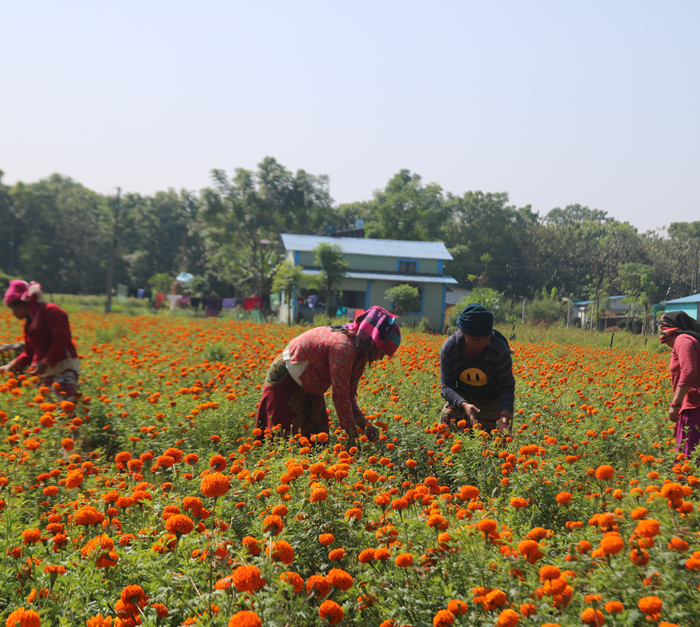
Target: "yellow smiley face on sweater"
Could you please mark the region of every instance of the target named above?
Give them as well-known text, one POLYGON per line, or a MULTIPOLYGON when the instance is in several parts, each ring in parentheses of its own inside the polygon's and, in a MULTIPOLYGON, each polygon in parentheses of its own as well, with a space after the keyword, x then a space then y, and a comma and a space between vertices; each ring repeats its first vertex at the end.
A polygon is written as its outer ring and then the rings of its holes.
POLYGON ((459 378, 465 384, 473 386, 485 386, 488 382, 487 374, 478 368, 468 368, 462 372, 459 378))

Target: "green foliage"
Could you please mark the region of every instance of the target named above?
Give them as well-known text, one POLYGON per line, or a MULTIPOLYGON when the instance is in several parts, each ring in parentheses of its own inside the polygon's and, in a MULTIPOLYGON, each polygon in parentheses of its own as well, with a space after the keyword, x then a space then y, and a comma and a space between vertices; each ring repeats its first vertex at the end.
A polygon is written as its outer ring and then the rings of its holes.
POLYGON ((434 183, 423 185, 421 177, 403 168, 391 178, 384 189, 376 191, 374 195, 374 219, 365 226, 369 237, 388 239, 431 241, 441 239, 443 231, 443 225, 450 212, 444 203, 442 188, 434 183))
POLYGON ((273 293, 283 293, 290 297, 307 282, 301 266, 294 265, 285 260, 275 268, 273 280, 271 289, 273 293))
POLYGON ((148 283, 149 287, 155 292, 169 294, 174 279, 175 278, 164 273, 158 273, 149 278, 148 283))
POLYGON ((563 302, 557 298, 557 289, 553 287, 550 293, 546 289, 542 287, 542 291, 532 301, 528 301, 526 305, 526 315, 528 319, 535 324, 540 323, 553 324, 566 319, 567 311, 567 303, 563 302))
POLYGON ((341 247, 337 244, 333 243, 322 242, 311 251, 315 257, 315 262, 321 269, 317 285, 325 291, 326 303, 326 315, 330 317, 332 310, 331 297, 338 284, 341 282, 350 266, 349 262, 344 259, 341 247))
POLYGON ((385 298, 393 303, 393 308, 401 313, 419 311, 421 302, 419 289, 408 284, 401 284, 391 287, 385 291, 385 298))

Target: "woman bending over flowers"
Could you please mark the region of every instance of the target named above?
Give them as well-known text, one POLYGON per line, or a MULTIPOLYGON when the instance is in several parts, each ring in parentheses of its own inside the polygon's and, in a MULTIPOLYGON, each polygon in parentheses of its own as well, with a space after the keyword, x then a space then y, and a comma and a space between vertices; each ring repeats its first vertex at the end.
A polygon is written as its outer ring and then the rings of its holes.
POLYGON ((393 316, 383 308, 376 306, 370 308, 351 323, 334 327, 319 327, 308 331, 293 339, 280 355, 274 359, 267 372, 256 420, 257 428, 272 430, 276 427, 284 433, 299 432, 304 436, 329 431, 329 421, 323 394, 331 387, 333 401, 341 426, 348 434, 350 442, 354 442, 357 427, 364 427, 369 440, 376 440, 378 433, 375 427, 369 424, 356 402, 357 387, 368 363, 392 356, 400 344, 401 334, 393 316))

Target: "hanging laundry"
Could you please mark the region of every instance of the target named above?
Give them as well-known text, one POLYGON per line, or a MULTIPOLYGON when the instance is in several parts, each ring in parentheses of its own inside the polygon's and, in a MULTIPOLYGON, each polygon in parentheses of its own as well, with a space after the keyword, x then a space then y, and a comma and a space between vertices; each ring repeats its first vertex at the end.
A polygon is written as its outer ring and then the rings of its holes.
POLYGON ((365 312, 365 309, 357 308, 355 311, 355 318, 356 318, 365 312))
POLYGON ((190 299, 191 304, 191 308, 198 309, 201 303, 202 299, 199 297, 194 297, 190 299))
POLYGON ((137 292, 136 296, 139 300, 140 299, 144 298, 145 294, 145 290, 140 288, 136 290, 138 291, 137 292))
POLYGON ((271 294, 270 297, 270 306, 273 311, 277 311, 279 308, 281 301, 281 299, 280 294, 271 294))
POLYGON ((346 317, 347 313, 347 307, 339 307, 336 312, 336 317, 346 317))
POLYGON ((244 298, 244 308, 249 310, 258 308, 257 309, 261 308, 261 297, 251 297, 249 298, 244 298))
POLYGON ((223 299, 219 298, 208 298, 206 305, 206 317, 217 317, 221 311, 222 307, 223 299))
POLYGON ((347 311, 347 318, 352 321, 353 321, 356 315, 356 308, 348 308, 347 311))
POLYGON ((265 295, 261 296, 260 308, 263 309, 270 309, 270 295, 265 295))
POLYGON ((182 296, 182 298, 180 300, 180 305, 183 306, 189 306, 190 302, 190 297, 188 296, 182 296))
POLYGON ((128 298, 133 298, 137 297, 137 292, 138 292, 137 288, 131 287, 128 288, 128 292, 127 294, 128 298))
POLYGON ((165 300, 167 295, 163 293, 156 293, 155 296, 155 309, 159 309, 161 305, 165 300))
POLYGON ((314 309, 318 301, 318 295, 312 295, 308 297, 308 306, 313 309, 314 309))
POLYGON ((116 293, 117 291, 117 300, 120 302, 126 302, 128 297, 128 286, 118 283, 116 293))
POLYGON ((236 299, 232 298, 224 298, 222 302, 222 307, 225 309, 231 309, 236 306, 236 299))
POLYGON ((178 302, 182 297, 181 295, 172 294, 168 294, 167 297, 166 297, 170 304, 170 311, 173 311, 175 307, 178 302))

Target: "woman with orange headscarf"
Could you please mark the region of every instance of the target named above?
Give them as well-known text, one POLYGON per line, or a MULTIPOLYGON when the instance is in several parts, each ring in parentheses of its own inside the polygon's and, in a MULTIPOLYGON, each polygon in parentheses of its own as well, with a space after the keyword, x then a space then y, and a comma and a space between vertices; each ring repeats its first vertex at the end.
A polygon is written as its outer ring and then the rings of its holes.
POLYGON ((25 347, 23 353, 4 366, 0 367, 0 372, 21 371, 28 367, 28 373, 42 378, 42 384, 51 387, 61 400, 73 400, 76 394, 79 371, 79 361, 76 349, 73 343, 67 313, 59 307, 42 299, 41 285, 13 279, 10 283, 3 300, 17 319, 24 320, 25 347))

